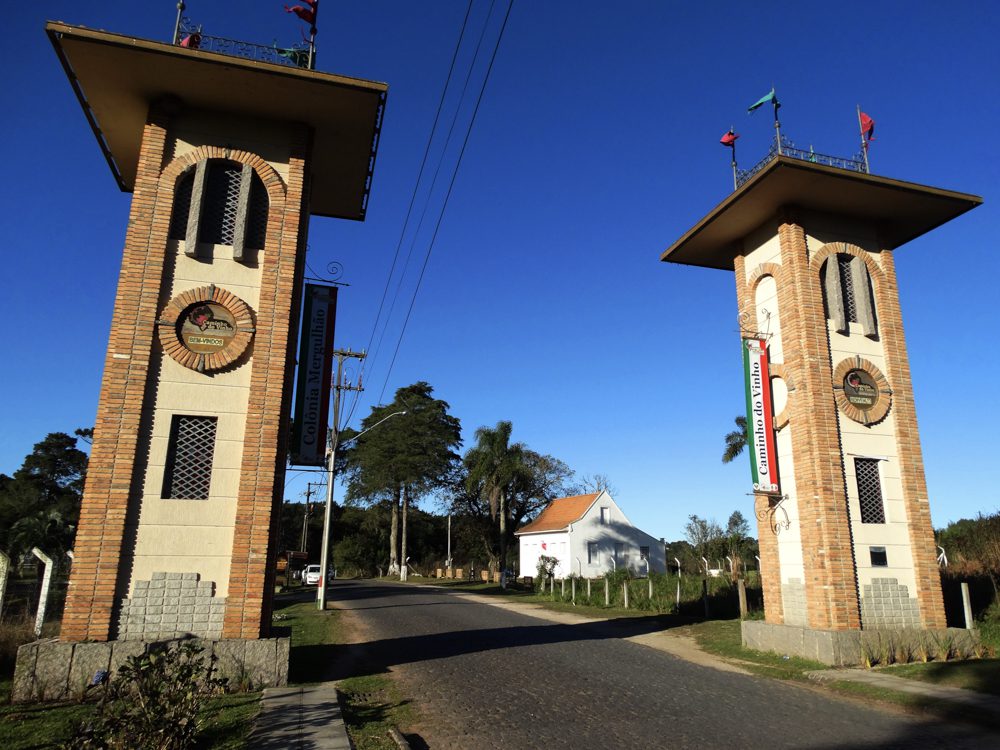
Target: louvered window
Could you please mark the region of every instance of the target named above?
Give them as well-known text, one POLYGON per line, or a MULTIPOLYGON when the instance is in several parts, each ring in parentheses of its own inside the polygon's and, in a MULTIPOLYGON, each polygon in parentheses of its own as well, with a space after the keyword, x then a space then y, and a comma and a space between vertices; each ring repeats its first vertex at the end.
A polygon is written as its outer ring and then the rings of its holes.
POLYGON ((169 499, 180 499, 199 500, 208 499, 210 487, 216 433, 217 417, 175 415, 172 420, 170 440, 164 478, 163 497, 169 499))
POLYGON ((258 249, 264 248, 269 205, 267 192, 258 175, 249 168, 234 162, 210 160, 205 170, 203 164, 190 169, 177 184, 169 231, 169 238, 180 240, 194 240, 194 234, 188 237, 189 230, 196 231, 198 242, 222 245, 235 245, 240 233, 239 223, 245 219, 245 231, 243 235, 243 247, 258 249), (249 176, 251 183, 248 191, 241 190, 244 177, 249 176), (204 170, 204 183, 200 189, 195 186, 200 181, 199 170, 204 170), (241 211, 241 198, 247 193, 247 206, 241 211), (201 204, 193 208, 197 213, 192 215, 192 196, 201 204))
POLYGON ((862 523, 879 524, 885 524, 884 505, 882 495, 878 459, 855 458, 855 471, 860 505, 861 519, 862 523))

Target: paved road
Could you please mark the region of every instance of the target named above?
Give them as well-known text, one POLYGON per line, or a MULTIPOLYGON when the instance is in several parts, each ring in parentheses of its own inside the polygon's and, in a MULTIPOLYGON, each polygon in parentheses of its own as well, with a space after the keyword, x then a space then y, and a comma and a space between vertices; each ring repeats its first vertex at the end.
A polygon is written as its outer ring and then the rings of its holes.
POLYGON ((420 712, 419 738, 434 750, 565 748, 593 750, 636 748, 794 748, 871 750, 885 748, 1000 748, 1000 737, 963 724, 924 721, 870 709, 799 686, 698 666, 622 638, 650 631, 640 618, 578 625, 559 624, 477 602, 436 588, 344 581, 330 589, 336 607, 352 611, 364 643, 340 648, 335 655, 334 671, 368 674, 391 669, 420 712))

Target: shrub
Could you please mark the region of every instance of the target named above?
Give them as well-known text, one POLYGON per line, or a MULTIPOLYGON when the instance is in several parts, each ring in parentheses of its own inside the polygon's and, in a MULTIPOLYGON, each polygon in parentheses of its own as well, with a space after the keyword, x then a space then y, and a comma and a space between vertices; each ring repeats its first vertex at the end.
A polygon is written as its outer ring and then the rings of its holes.
POLYGON ((81 726, 67 747, 74 750, 180 750, 191 747, 198 731, 210 717, 202 712, 207 698, 223 690, 226 681, 210 677, 212 661, 201 657, 203 649, 191 641, 130 658, 111 682, 105 685, 94 717, 86 726, 81 726))

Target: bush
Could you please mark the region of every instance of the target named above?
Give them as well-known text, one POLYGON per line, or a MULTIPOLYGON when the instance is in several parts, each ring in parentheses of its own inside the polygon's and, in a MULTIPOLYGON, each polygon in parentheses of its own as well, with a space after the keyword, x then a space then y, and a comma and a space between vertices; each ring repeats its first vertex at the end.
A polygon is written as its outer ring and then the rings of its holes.
POLYGON ((21 645, 35 640, 34 631, 34 621, 29 615, 25 614, 0 622, 0 678, 13 674, 16 658, 17 650, 21 645))
POLYGON ((200 656, 204 649, 187 640, 177 645, 130 658, 111 682, 104 685, 95 716, 88 724, 79 728, 74 739, 66 746, 72 750, 181 750, 192 746, 197 732, 212 717, 201 713, 207 698, 223 690, 226 681, 210 677, 212 662, 200 656))

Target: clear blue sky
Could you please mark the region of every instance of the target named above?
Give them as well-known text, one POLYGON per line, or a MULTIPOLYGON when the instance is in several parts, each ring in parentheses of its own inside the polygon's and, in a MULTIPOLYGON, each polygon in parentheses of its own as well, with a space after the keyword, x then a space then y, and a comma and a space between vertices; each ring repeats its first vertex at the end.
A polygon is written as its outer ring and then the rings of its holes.
MULTIPOLYGON (((878 122, 871 156, 874 173, 984 196, 985 205, 899 250, 897 266, 934 524, 1000 508, 997 447, 999 358, 995 332, 1000 227, 997 147, 1000 11, 991 3, 960 2, 699 4, 674 2, 518 2, 515 6, 387 392, 420 379, 429 381, 462 421, 467 443, 476 427, 510 419, 517 439, 564 460, 579 473, 607 473, 628 516, 651 534, 678 539, 691 512, 723 521, 735 509, 752 514, 747 461, 721 465, 722 437, 744 405, 732 273, 661 264, 659 253, 724 197, 732 186, 727 153, 717 139, 735 123, 743 167, 765 153, 771 128, 767 110, 748 117, 746 107, 776 85, 784 130, 798 145, 847 156, 857 149, 857 102, 878 122)), ((6 247, 0 301, 5 331, 0 471, 11 473, 45 433, 93 424, 130 196, 119 193, 42 29, 47 18, 155 39, 170 39, 174 2, 20 3, 10 8, 2 59, 6 178, 1 185, 6 247)), ((389 82, 390 92, 367 222, 312 219, 309 262, 317 270, 333 260, 345 266, 336 344, 357 349, 367 345, 466 3, 340 2, 322 1, 318 65, 323 70, 389 82)), ((300 24, 275 1, 191 1, 187 13, 210 33, 266 43, 298 41, 300 24)), ((354 424, 377 400, 443 192, 441 179, 378 357, 373 358, 354 424)), ((474 43, 490 5, 476 0, 468 34, 474 43)), ((491 49, 505 4, 499 3, 485 39, 491 49)), ((298 497, 304 476, 291 480, 287 497, 298 497)), ((442 173, 450 175, 454 148, 442 173)))

